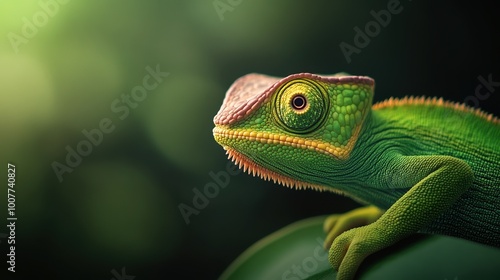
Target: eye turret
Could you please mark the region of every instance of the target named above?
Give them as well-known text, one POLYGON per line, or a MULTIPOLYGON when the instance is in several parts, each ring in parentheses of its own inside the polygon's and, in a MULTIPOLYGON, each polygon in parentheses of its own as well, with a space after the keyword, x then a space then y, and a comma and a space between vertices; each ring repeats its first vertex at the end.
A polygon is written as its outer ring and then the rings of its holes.
POLYGON ((273 101, 275 120, 286 130, 294 133, 301 134, 310 133, 323 123, 328 113, 329 103, 329 97, 325 89, 321 85, 314 81, 306 79, 300 79, 291 81, 283 85, 277 92, 274 97, 274 103, 273 101))

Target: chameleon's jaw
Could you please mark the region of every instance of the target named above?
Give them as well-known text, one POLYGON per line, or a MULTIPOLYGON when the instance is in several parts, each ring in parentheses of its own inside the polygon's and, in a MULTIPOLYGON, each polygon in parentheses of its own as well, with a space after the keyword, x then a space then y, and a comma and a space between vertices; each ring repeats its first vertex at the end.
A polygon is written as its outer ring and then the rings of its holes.
MULTIPOLYGON (((226 151, 228 158, 237 165, 245 172, 251 175, 260 177, 262 179, 274 182, 290 188, 299 189, 305 189, 310 188, 319 191, 329 191, 339 193, 341 191, 324 186, 310 183, 294 179, 288 176, 266 168, 257 162, 257 160, 250 157, 232 147, 237 139, 242 140, 245 136, 249 141, 259 141, 257 135, 253 135, 242 133, 236 133, 229 129, 217 126, 213 130, 214 138, 226 151)), ((265 136, 259 135, 261 141, 268 143, 273 143, 272 137, 265 138, 265 136)), ((274 140, 279 142, 279 139, 274 140)))
POLYGON ((265 180, 274 182, 290 188, 299 189, 305 189, 310 188, 319 191, 336 191, 332 189, 324 186, 309 183, 293 179, 289 177, 267 169, 258 164, 254 161, 248 157, 241 153, 227 146, 223 146, 229 159, 236 165, 245 172, 253 176, 257 176, 265 180))

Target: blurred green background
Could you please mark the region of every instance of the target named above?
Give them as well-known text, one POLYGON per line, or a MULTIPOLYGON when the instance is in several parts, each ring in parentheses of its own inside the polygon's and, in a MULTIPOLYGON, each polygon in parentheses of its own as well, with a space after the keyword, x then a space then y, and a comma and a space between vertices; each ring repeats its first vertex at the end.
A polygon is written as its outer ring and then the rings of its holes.
MULTIPOLYGON (((492 2, 459 4, 453 1, 400 1, 400 10, 347 61, 339 45, 344 42, 355 47, 355 27, 362 29, 375 18, 369 11, 386 10, 390 1, 268 1, 259 0, 181 1, 83 1, 43 0, 38 1, 1 1, 0 6, 0 104, 2 182, 6 183, 7 163, 16 164, 16 274, 8 273, 6 280, 29 275, 45 279, 112 279, 124 269, 138 279, 160 279, 183 275, 196 279, 214 279, 245 249, 259 239, 292 222, 306 217, 348 210, 358 205, 348 198, 310 191, 294 191, 244 174, 230 175, 228 185, 208 200, 208 205, 190 216, 188 225, 178 206, 183 204, 192 207, 195 193, 214 181, 210 173, 226 172, 227 158, 212 136, 213 118, 222 102, 226 90, 236 78, 250 72, 281 76, 299 72, 328 73, 345 72, 373 77, 377 82, 375 102, 392 96, 419 95, 441 96, 457 102, 471 101, 481 77, 500 82, 499 59, 498 18, 492 2), (139 88, 152 69, 170 73, 148 80, 152 88, 141 93, 139 88), (66 162, 69 151, 78 151, 78 146, 86 155, 72 167, 66 162), (85 146, 84 130, 93 132, 97 145, 85 146), (108 133, 96 132, 103 120, 114 129, 108 133), (59 179, 53 168, 66 166, 59 179), (141 101, 127 100, 133 93, 141 101)), ((500 87, 493 86, 489 97, 478 101, 478 106, 497 115, 500 87)), ((6 224, 7 193, 5 184, 0 196, 1 218, 6 224)), ((0 245, 2 273, 6 272, 7 241, 3 238, 0 245)))

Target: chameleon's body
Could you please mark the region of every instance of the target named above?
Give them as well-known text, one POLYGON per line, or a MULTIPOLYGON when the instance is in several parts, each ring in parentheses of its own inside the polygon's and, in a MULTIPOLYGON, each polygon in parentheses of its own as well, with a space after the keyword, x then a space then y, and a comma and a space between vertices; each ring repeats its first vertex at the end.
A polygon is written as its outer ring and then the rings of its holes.
POLYGON ((454 236, 494 246, 500 247, 500 120, 481 111, 438 99, 410 98, 386 101, 372 106, 374 83, 371 78, 345 75, 322 76, 310 74, 296 74, 281 79, 255 74, 249 74, 237 80, 229 90, 222 106, 215 118, 214 138, 227 150, 229 157, 249 172, 297 188, 309 187, 340 192, 372 206, 343 215, 334 215, 325 222, 325 230, 329 232, 326 243, 330 247, 330 262, 339 271, 338 278, 352 278, 358 266, 366 256, 416 232, 436 233, 454 236), (361 224, 366 226, 350 229, 361 224))

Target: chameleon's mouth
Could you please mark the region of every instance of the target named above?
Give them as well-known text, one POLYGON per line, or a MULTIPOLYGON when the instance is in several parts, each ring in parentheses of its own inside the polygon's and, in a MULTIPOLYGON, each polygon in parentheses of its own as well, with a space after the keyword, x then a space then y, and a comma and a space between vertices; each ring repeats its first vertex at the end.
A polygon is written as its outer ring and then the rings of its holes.
POLYGON ((290 188, 299 189, 306 189, 310 188, 319 191, 335 191, 334 189, 319 185, 309 183, 293 179, 287 176, 278 173, 268 169, 264 168, 253 160, 241 153, 227 146, 223 146, 229 159, 241 169, 245 172, 255 177, 256 176, 260 177, 261 179, 274 182, 290 188))
POLYGON ((298 137, 280 135, 271 133, 262 132, 240 131, 228 129, 217 126, 212 130, 216 141, 223 145, 224 139, 238 139, 252 141, 258 141, 263 143, 272 144, 288 145, 289 146, 316 151, 342 160, 348 156, 343 147, 338 147, 326 142, 315 140, 309 140, 298 137))

